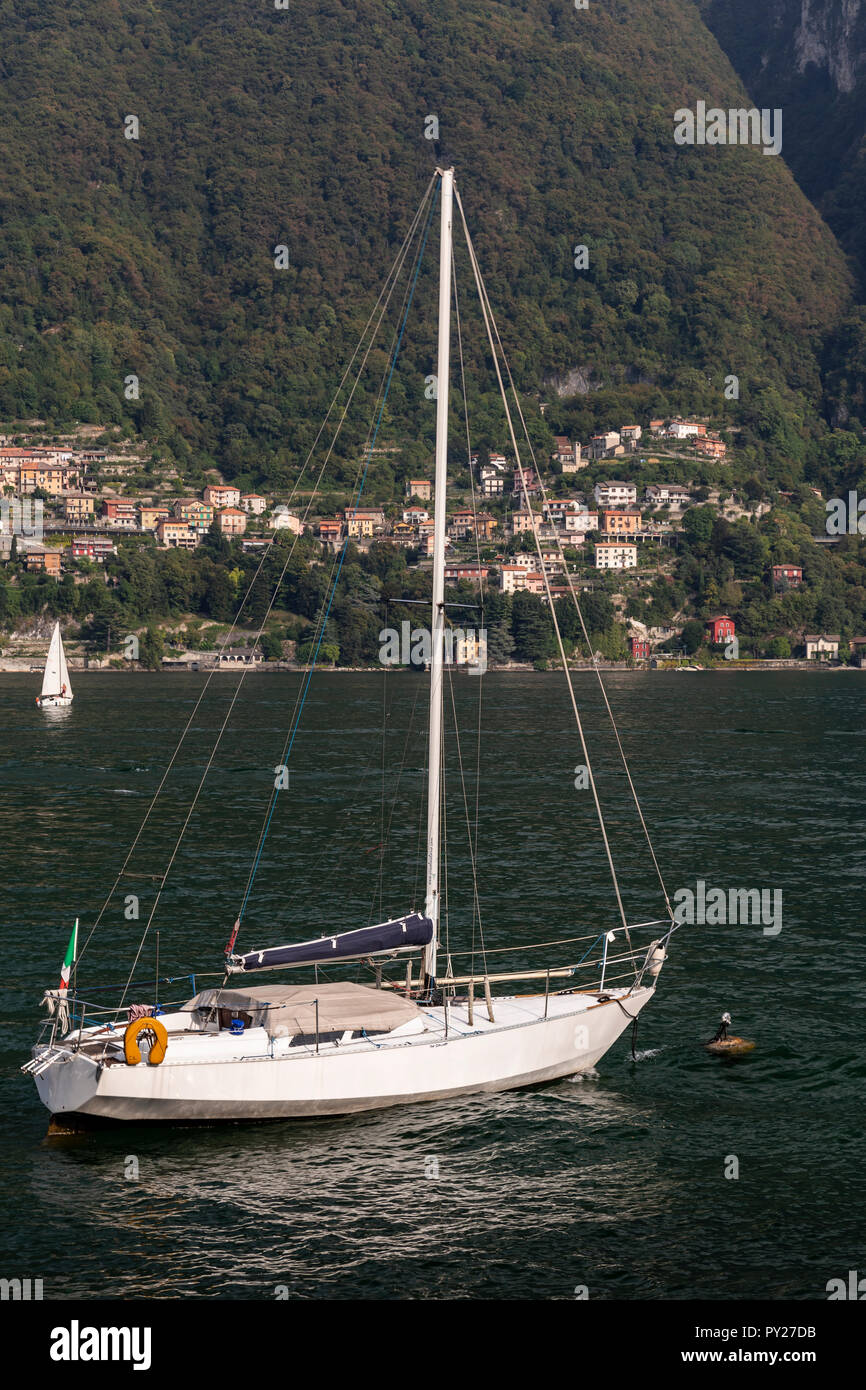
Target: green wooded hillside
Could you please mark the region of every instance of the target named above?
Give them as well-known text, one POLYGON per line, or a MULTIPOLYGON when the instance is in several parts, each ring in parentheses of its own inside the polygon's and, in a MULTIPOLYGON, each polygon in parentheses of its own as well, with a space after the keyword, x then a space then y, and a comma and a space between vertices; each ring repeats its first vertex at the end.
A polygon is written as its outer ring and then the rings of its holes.
MULTIPOLYGON (((579 367, 599 389, 558 409, 557 424, 581 433, 607 417, 670 409, 719 411, 726 374, 738 374, 744 401, 790 402, 796 419, 819 406, 825 337, 845 316, 850 280, 841 251, 780 160, 743 148, 678 148, 673 141, 673 111, 698 99, 748 105, 738 80, 693 5, 683 0, 609 0, 578 12, 561 0, 436 0, 292 1, 287 11, 252 0, 216 8, 181 0, 123 5, 106 0, 2 0, 3 81, 0 85, 0 420, 110 421, 142 431, 192 479, 213 462, 226 474, 277 487, 293 476, 435 163, 434 146, 424 138, 425 116, 439 116, 442 156, 453 159, 520 387, 556 400, 550 381, 579 367), (581 242, 591 250, 589 272, 575 272, 572 247, 581 242), (125 400, 122 381, 131 372, 141 377, 141 400, 125 400), (290 268, 274 269, 274 246, 289 246, 290 268), (140 120, 140 139, 123 138, 128 114, 140 120)), ((405 351, 391 394, 387 427, 421 454, 432 434, 433 411, 423 400, 423 375, 432 369, 432 256, 428 258, 405 351)), ((490 384, 480 355, 469 384, 482 434, 504 443, 488 407, 490 384)), ((362 436, 363 407, 345 445, 347 463, 362 436)))

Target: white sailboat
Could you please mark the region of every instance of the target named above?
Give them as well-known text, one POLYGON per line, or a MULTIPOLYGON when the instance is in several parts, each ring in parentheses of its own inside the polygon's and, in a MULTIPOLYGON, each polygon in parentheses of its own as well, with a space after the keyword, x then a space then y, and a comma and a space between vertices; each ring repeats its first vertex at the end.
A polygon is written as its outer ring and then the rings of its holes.
MULTIPOLYGON (((567 931, 561 964, 517 971, 490 966, 491 951, 457 975, 447 952, 444 971, 439 959, 443 804, 443 659, 446 610, 444 572, 452 254, 452 215, 456 193, 452 169, 439 169, 431 186, 441 198, 432 624, 427 775, 426 890, 423 911, 311 941, 238 953, 237 938, 255 871, 255 863, 228 946, 221 983, 156 1016, 145 1007, 123 1008, 129 990, 112 1010, 94 1006, 74 984, 69 997, 50 991, 48 1029, 22 1070, 32 1074, 45 1107, 61 1122, 96 1117, 116 1121, 218 1121, 347 1114, 413 1102, 528 1086, 592 1069, 652 998, 675 921, 654 854, 666 915, 634 924, 626 916, 553 604, 548 594, 581 747, 613 882, 611 919, 567 931), (370 967, 370 984, 319 978, 349 964, 370 967), (302 970, 316 977, 303 983, 259 983, 269 972, 302 970)), ((468 249, 500 383, 495 328, 464 219, 468 249)), ((505 389, 503 398, 516 459, 524 475, 505 389)), ((535 921, 546 918, 540 885, 535 921)), ((628 775, 643 830, 646 826, 628 775)))
POLYGON ((60 628, 59 620, 54 627, 47 656, 40 695, 36 699, 37 706, 41 708, 62 707, 72 705, 73 695, 60 628))

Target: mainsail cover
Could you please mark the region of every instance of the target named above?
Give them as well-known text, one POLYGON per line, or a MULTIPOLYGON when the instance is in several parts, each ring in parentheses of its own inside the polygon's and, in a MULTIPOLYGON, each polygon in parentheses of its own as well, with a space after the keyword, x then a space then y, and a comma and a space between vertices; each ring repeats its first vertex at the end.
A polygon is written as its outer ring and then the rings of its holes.
POLYGON ((227 967, 230 974, 280 967, 330 963, 344 959, 403 950, 427 945, 433 937, 433 922, 418 912, 384 923, 292 945, 286 945, 240 955, 230 955, 227 967))

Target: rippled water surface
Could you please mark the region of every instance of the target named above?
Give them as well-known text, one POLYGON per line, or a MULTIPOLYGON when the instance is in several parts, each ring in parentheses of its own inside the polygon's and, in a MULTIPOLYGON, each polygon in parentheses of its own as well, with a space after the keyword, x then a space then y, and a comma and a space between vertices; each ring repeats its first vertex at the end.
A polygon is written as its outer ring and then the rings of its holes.
MULTIPOLYGON (((346 1120, 205 1128, 155 1127, 46 1140, 47 1114, 19 1068, 37 1031, 41 990, 55 985, 74 916, 86 932, 111 885, 185 723, 191 731, 125 878, 80 966, 89 985, 126 981, 143 923, 124 920, 123 896, 137 894, 143 920, 192 798, 239 677, 221 673, 194 714, 203 676, 79 675, 71 711, 36 711, 36 678, 1 676, 5 963, 0 1028, 4 1130, 0 1216, 3 1276, 44 1278, 46 1297, 169 1296, 271 1299, 279 1285, 298 1298, 569 1298, 583 1284, 594 1298, 824 1298, 827 1280, 864 1266, 862 1197, 864 1060, 863 931, 866 673, 613 674, 608 686, 668 886, 770 887, 783 890, 783 931, 770 938, 757 926, 696 926, 679 930, 655 1000, 642 1015, 636 1062, 624 1035, 591 1076, 522 1092, 429 1104, 346 1120), (757 1049, 739 1061, 710 1057, 700 1046, 726 1007, 757 1049), (130 1155, 138 1159, 139 1179, 125 1178, 130 1155)), ((424 898, 419 840, 427 687, 414 675, 316 675, 239 942, 248 949, 405 912, 424 898)), ((610 883, 588 794, 573 787, 581 757, 561 676, 526 674, 485 678, 478 829, 478 876, 484 938, 488 948, 574 936, 615 921, 610 883)), ((299 685, 295 676, 249 676, 191 819, 137 970, 137 996, 152 999, 158 932, 163 999, 188 997, 190 972, 216 971, 241 899, 299 685)), ((659 916, 660 897, 589 674, 576 678, 630 921, 659 916)), ((449 943, 454 953, 471 945, 471 887, 463 790, 474 821, 478 682, 464 676, 453 689, 462 735, 447 746, 449 943)), ((553 965, 564 953, 543 949, 524 959, 553 965)))

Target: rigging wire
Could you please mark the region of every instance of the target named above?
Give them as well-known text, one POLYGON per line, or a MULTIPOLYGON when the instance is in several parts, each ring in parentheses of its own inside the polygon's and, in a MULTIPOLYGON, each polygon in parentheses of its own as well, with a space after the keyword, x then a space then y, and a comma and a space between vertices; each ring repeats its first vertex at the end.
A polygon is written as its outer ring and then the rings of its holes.
POLYGON ((474 928, 476 920, 480 939, 480 949, 485 972, 487 974, 487 957, 481 915, 481 910, 478 886, 476 852, 477 834, 473 842, 472 827, 466 789, 466 781, 462 755, 453 684, 453 673, 449 667, 448 676, 454 733, 464 812, 466 818, 468 843, 473 887, 473 927, 472 948, 473 966, 475 953, 475 941, 474 928))
MULTIPOLYGON (((534 529, 534 537, 549 607, 587 770, 589 782, 598 818, 618 909, 623 926, 628 934, 628 924, 596 784, 590 761, 584 730, 575 695, 571 675, 566 658, 561 634, 550 590, 549 578, 544 568, 539 537, 534 529)), ((492 315, 468 227, 459 192, 455 187, 455 197, 460 214, 488 338, 519 475, 522 492, 528 509, 529 503, 525 477, 511 413, 502 377, 497 350, 490 324, 492 315)))
MULTIPOLYGON (((467 463, 470 480, 475 542, 481 630, 485 632, 484 601, 484 585, 481 573, 480 547, 471 442, 468 401, 466 385, 462 330, 455 262, 452 244, 451 271, 454 299, 461 383, 466 431, 467 463)), ((480 807, 481 755, 484 667, 478 675, 478 696, 476 746, 474 836, 473 867, 477 862, 480 807)), ((473 900, 472 935, 473 952, 475 945, 476 921, 480 929, 480 910, 476 891, 473 900)), ((483 934, 480 948, 484 951, 483 934)), ((485 664, 487 654, 485 637, 485 664)))
MULTIPOLYGON (((574 605, 578 615, 587 649, 600 689, 638 816, 656 872, 670 919, 674 920, 673 910, 636 789, 596 656, 592 648, 584 617, 573 582, 573 577, 567 567, 559 534, 554 531, 556 545, 574 605)), ((537 463, 516 388, 495 320, 491 320, 508 377, 512 393, 542 494, 542 509, 547 508, 547 494, 537 463)), ((531 512, 531 506, 524 490, 527 509, 531 512)), ((540 543, 536 535, 536 543, 540 553, 540 543)))
MULTIPOLYGON (((402 269, 402 265, 423 215, 423 210, 436 178, 435 173, 431 178, 401 246, 370 313, 309 451, 289 494, 289 504, 294 499, 336 403, 343 389, 370 327, 384 302, 374 334, 375 338, 402 269)), ((127 875, 127 867, 155 808, 190 729, 218 668, 214 667, 209 674, 171 756, 119 871, 79 951, 76 966, 81 960, 123 877, 127 875)), ((264 552, 224 641, 225 647, 239 624, 240 617, 276 541, 276 531, 264 552)), ((303 518, 308 516, 326 466, 372 345, 371 340, 318 477, 303 518)), ((291 546, 280 583, 297 544, 297 535, 291 546)), ((242 669, 240 685, 244 682, 248 668, 242 669)), ((253 645, 261 638, 261 628, 253 645)))
MULTIPOLYGON (((402 777, 405 770, 410 740, 413 731, 416 709, 421 687, 420 682, 416 687, 412 707, 408 721, 399 771, 397 777, 389 813, 387 825, 384 829, 381 848, 383 862, 385 853, 390 843, 391 829, 397 805, 402 777)), ((382 899, 380 889, 380 913, 382 899)))
MULTIPOLYGON (((378 318, 360 362, 354 381, 327 450, 303 515, 303 523, 307 520, 335 445, 402 271, 410 247, 422 222, 433 183, 431 179, 393 263, 352 355, 290 496, 294 497, 336 401, 341 393, 366 336, 378 313, 378 318)), ((196 803, 249 669, 245 667, 226 716, 216 738, 204 775, 199 783, 161 882, 156 899, 145 926, 130 976, 131 981, 168 876, 175 859, 196 803)), ((120 873, 85 943, 89 942, 114 892, 161 791, 213 676, 211 672, 149 807, 120 873)), ((257 645, 274 605, 300 537, 296 536, 290 548, 253 645, 257 645)), ((276 532, 259 564, 232 625, 229 635, 235 630, 241 613, 252 591, 276 538, 276 532)), ((324 624, 316 646, 316 656, 324 630, 324 624)), ((436 193, 427 216, 431 218, 436 193)))
MULTIPOLYGON (((377 439, 418 279, 438 193, 437 184, 429 209, 426 225, 417 255, 414 271, 396 344, 394 348, 380 409, 353 504, 353 510, 357 508, 365 484, 374 446, 377 439)), ((284 749, 280 764, 285 765, 290 758, 315 668, 318 654, 348 548, 348 536, 343 545, 322 616, 319 633, 284 749)), ((237 918, 231 944, 236 940, 237 932, 245 914, 281 788, 279 781, 269 795, 269 803, 257 848, 237 918)))

